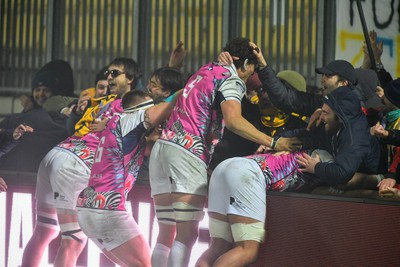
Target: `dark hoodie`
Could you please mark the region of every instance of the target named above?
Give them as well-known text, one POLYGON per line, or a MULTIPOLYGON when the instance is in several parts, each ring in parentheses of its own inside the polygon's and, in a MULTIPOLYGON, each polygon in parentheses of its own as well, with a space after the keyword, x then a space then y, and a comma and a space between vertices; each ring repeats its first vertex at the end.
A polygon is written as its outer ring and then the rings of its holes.
POLYGON ((331 185, 341 184, 345 184, 351 179, 355 172, 359 172, 373 174, 384 173, 385 168, 383 163, 381 149, 377 138, 370 135, 368 122, 365 116, 362 112, 360 103, 354 92, 346 86, 341 86, 323 98, 325 103, 330 107, 339 118, 342 123, 342 127, 337 134, 328 137, 331 141, 330 152, 334 157, 334 162, 330 163, 326 162, 320 162, 315 167, 315 174, 324 182, 331 185))
POLYGON ((364 114, 361 109, 361 105, 354 91, 345 86, 338 88, 323 98, 324 103, 328 105, 342 122, 342 126, 339 131, 332 136, 327 135, 323 126, 324 125, 309 132, 302 129, 288 132, 281 135, 285 137, 294 136, 298 137, 302 142, 304 149, 314 149, 318 148, 326 150, 333 155, 334 161, 330 163, 328 162, 320 162, 315 165, 315 174, 324 184, 333 185, 344 184, 348 182, 356 172, 372 174, 387 173, 387 161, 377 138, 370 135, 368 122, 364 114))

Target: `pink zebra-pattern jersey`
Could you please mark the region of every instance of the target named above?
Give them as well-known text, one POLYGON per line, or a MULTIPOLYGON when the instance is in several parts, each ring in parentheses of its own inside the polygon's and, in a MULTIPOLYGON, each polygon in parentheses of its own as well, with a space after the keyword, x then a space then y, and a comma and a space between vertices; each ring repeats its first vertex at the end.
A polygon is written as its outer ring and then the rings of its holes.
MULTIPOLYGON (((75 155, 91 169, 93 164, 94 156, 97 146, 99 142, 100 138, 99 139, 100 132, 91 132, 80 138, 75 136, 69 137, 65 140, 57 145, 55 148, 65 150, 75 155)), ((97 114, 97 118, 101 119, 106 118, 111 118, 114 114, 118 114, 124 111, 121 105, 121 99, 118 99, 108 103, 101 108, 97 114)))
POLYGON ((283 191, 287 189, 295 190, 295 188, 287 188, 290 187, 297 186, 301 186, 303 182, 299 180, 303 179, 302 178, 298 171, 299 167, 300 167, 296 160, 296 157, 304 153, 309 153, 306 151, 296 151, 291 153, 276 155, 272 153, 260 154, 252 155, 245 157, 256 161, 262 172, 264 176, 268 190, 283 191))
POLYGON ((146 131, 144 124, 144 118, 145 110, 141 110, 133 113, 114 115, 107 124, 107 128, 101 132, 100 139, 96 152, 93 166, 92 167, 88 187, 83 190, 79 196, 77 206, 82 207, 98 209, 117 210, 125 210, 125 204, 126 196, 133 186, 144 158, 145 139, 143 138, 146 131))
POLYGON ((211 156, 215 147, 221 138, 223 130, 223 119, 220 104, 227 100, 233 100, 241 102, 246 89, 244 82, 240 79, 234 66, 228 67, 220 65, 216 63, 209 63, 198 70, 188 81, 181 96, 179 98, 169 119, 165 128, 162 133, 161 139, 174 143, 180 147, 187 150, 197 156, 208 165, 211 156))

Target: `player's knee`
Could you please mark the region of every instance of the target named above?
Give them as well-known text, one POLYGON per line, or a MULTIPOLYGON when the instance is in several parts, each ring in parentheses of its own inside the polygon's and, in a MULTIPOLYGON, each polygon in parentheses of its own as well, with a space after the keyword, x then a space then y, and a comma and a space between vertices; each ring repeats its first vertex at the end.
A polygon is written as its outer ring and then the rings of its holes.
POLYGON ((155 211, 158 222, 164 224, 173 226, 176 225, 174 210, 172 206, 171 205, 165 206, 155 205, 155 211))
POLYGON ((244 260, 246 266, 251 264, 257 261, 258 257, 258 252, 259 248, 258 247, 256 248, 248 249, 244 250, 241 258, 244 260))
POLYGON ((174 211, 175 218, 176 222, 197 221, 201 221, 204 217, 204 212, 202 208, 196 207, 184 202, 176 202, 172 204, 174 211))
POLYGON ((264 223, 260 222, 255 222, 257 223, 244 224, 246 223, 236 223, 231 225, 231 229, 234 242, 246 241, 250 241, 251 240, 260 243, 264 242, 265 234, 264 223))
POLYGON ((84 234, 79 225, 77 221, 72 223, 68 223, 60 224, 61 232, 61 236, 62 240, 73 240, 77 242, 78 244, 82 244, 85 245, 87 240, 87 236, 84 234))
POLYGON ((258 244, 254 244, 256 243, 244 245, 242 247, 241 254, 241 258, 246 265, 254 262, 257 260, 258 256, 259 245, 264 241, 265 235, 264 223, 260 222, 252 223, 248 224, 242 223, 236 223, 231 225, 232 233, 233 238, 235 243, 249 241, 254 241, 258 244))
POLYGON ((58 220, 57 213, 49 213, 42 211, 37 211, 37 225, 41 227, 43 227, 47 229, 56 231, 58 234, 58 232, 60 229, 58 222, 58 220))
POLYGON ((209 227, 210 237, 213 238, 219 238, 224 240, 230 243, 233 243, 233 239, 231 230, 230 225, 228 222, 223 221, 209 217, 209 227))

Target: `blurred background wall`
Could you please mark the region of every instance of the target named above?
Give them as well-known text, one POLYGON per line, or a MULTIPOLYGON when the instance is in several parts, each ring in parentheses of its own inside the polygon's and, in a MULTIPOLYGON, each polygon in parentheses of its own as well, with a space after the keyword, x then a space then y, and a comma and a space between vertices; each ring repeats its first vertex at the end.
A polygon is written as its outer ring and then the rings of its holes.
POLYGON ((31 78, 38 69, 51 60, 60 59, 68 61, 71 65, 74 72, 74 90, 77 95, 83 89, 93 86, 95 73, 113 59, 120 56, 131 57, 137 61, 143 72, 142 89, 146 86, 148 77, 153 70, 168 63, 170 52, 180 40, 184 42, 184 47, 189 51, 183 71, 188 75, 204 64, 215 59, 228 40, 238 36, 248 37, 260 46, 276 71, 287 69, 297 70, 306 77, 309 84, 315 85, 319 83, 316 79, 314 70, 316 66, 333 59, 334 53, 334 25, 335 1, 305 0, 172 0, 0 0, 0 104, 0 117, 20 110, 18 96, 23 93, 30 93, 31 78))

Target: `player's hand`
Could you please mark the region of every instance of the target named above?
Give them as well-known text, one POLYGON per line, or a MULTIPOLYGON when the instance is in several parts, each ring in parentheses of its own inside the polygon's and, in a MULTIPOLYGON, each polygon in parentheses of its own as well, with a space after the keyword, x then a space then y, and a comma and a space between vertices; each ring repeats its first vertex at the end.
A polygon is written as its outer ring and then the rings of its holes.
POLYGON ((229 52, 225 51, 222 51, 218 56, 218 62, 221 64, 226 66, 230 66, 233 62, 233 60, 237 60, 240 58, 233 56, 231 56, 229 52))
POLYGON ((278 151, 293 151, 298 150, 302 148, 302 142, 296 137, 285 138, 281 137, 276 142, 275 149, 273 150, 278 151))
POLYGON ((16 140, 20 139, 23 134, 27 132, 32 132, 34 131, 32 127, 28 126, 28 125, 21 124, 15 128, 13 132, 13 139, 16 140))
POLYGON ((306 130, 309 131, 314 127, 318 127, 321 123, 321 118, 322 110, 323 109, 319 108, 315 110, 311 116, 307 126, 306 130))
POLYGON ((98 132, 103 131, 106 127, 107 123, 109 119, 107 118, 99 119, 99 118, 97 119, 89 125, 89 129, 94 132, 98 132))

